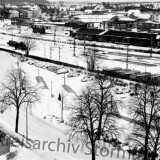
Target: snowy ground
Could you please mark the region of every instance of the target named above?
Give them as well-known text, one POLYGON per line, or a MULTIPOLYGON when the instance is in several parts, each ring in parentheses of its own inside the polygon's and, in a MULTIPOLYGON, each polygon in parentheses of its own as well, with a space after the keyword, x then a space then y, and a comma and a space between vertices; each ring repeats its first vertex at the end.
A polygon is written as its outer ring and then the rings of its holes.
MULTIPOLYGON (((19 147, 19 148, 12 147, 13 151, 18 150, 18 155, 17 160, 21 160, 23 156, 27 159, 39 160, 41 155, 42 159, 65 160, 86 160, 91 159, 91 155, 85 155, 86 151, 88 153, 87 149, 81 150, 81 143, 72 143, 74 144, 68 142, 68 136, 66 133, 67 125, 59 123, 60 119, 61 105, 58 99, 59 93, 65 92, 67 98, 66 99, 67 106, 71 106, 73 100, 74 94, 66 93, 62 87, 64 83, 64 75, 58 75, 45 69, 39 68, 33 65, 29 65, 27 62, 23 62, 19 65, 21 65, 24 70, 27 71, 33 84, 37 85, 36 76, 42 76, 46 83, 49 89, 41 89, 40 93, 42 98, 41 102, 32 107, 32 109, 29 108, 29 138, 33 140, 39 140, 41 145, 40 149, 29 150, 24 148, 19 147), (63 153, 63 144, 61 144, 59 152, 56 146, 59 140, 64 143, 66 147, 63 153), (56 151, 50 151, 48 147, 49 142, 54 142, 50 147, 56 151), (52 83, 53 93, 54 97, 51 98, 51 81, 52 83), (43 141, 48 141, 47 143, 43 145, 43 141), (76 149, 78 150, 76 154, 74 153, 76 149), (70 148, 70 151, 67 149, 70 148)), ((137 53, 130 51, 129 54, 129 69, 139 70, 143 72, 146 71, 153 73, 160 73, 160 55, 155 55, 155 53, 151 59, 148 54, 144 53, 137 53)), ((111 49, 105 49, 99 48, 104 54, 99 54, 99 67, 107 67, 109 68, 118 67, 126 68, 126 51, 123 51, 111 49)), ((73 46, 69 45, 55 44, 61 47, 60 61, 61 61, 86 67, 86 63, 83 54, 83 47, 77 46, 76 49, 76 57, 73 56, 73 46)), ((50 55, 50 42, 38 41, 38 47, 29 54, 59 60, 59 49, 55 47, 50 55)), ((0 65, 1 69, 0 76, 2 82, 8 68, 12 66, 16 67, 17 58, 11 57, 8 53, 0 51, 0 56, 1 61, 0 65)), ((0 122, 13 131, 14 131, 15 121, 15 108, 10 108, 0 115, 0 122)), ((74 92, 78 94, 81 88, 87 84, 80 81, 85 74, 81 74, 81 75, 77 77, 71 78, 66 77, 66 84, 72 88, 74 92)), ((126 106, 128 99, 128 94, 124 94, 116 97, 117 99, 124 102, 120 105, 120 113, 125 116, 128 116, 128 107, 126 106)), ((22 135, 26 135, 26 120, 25 116, 26 114, 25 105, 24 108, 21 108, 19 130, 22 135)), ((118 120, 118 125, 124 128, 124 133, 121 134, 121 139, 123 140, 130 129, 129 122, 122 120, 118 120)), ((11 38, 11 36, 4 35, 0 35, 1 40, 0 43, 0 47, 8 48, 12 50, 13 48, 8 46, 7 43, 11 38)), ((97 160, 107 160, 111 159, 116 160, 116 153, 113 154, 113 158, 111 155, 105 156, 100 155, 100 150, 98 150, 97 160)), ((67 121, 70 111, 65 109, 64 113, 64 117, 65 121, 67 121)), ((5 156, 2 156, 1 158, 5 159, 5 156)), ((15 41, 17 37, 13 37, 15 41)), ((118 159, 122 159, 120 156, 118 159)), ((68 39, 66 36, 66 40, 68 39)))
MULTIPOLYGON (((51 79, 53 82, 53 93, 55 97, 51 98, 50 90, 41 89, 41 94, 42 98, 41 103, 37 104, 31 109, 29 109, 29 138, 35 141, 37 139, 40 144, 40 149, 34 149, 35 152, 29 150, 24 148, 19 147, 19 148, 12 147, 12 151, 18 151, 17 159, 21 160, 24 155, 26 159, 40 159, 39 156, 44 157, 41 159, 48 159, 75 160, 90 159, 90 155, 85 155, 85 153, 89 153, 85 146, 83 150, 81 150, 81 143, 68 143, 68 135, 66 135, 66 130, 67 128, 65 124, 59 123, 60 115, 60 105, 58 99, 58 93, 62 91, 61 85, 63 84, 63 79, 62 75, 57 75, 54 73, 44 70, 46 69, 40 69, 40 76, 44 76, 43 77, 49 87, 51 79), (55 148, 58 143, 62 142, 67 146, 64 152, 62 143, 59 150, 55 148), (50 145, 51 149, 55 149, 57 151, 50 151, 48 147, 49 143, 53 145, 50 145), (45 146, 43 146, 43 141, 47 141, 45 146), (70 151, 67 150, 71 144, 70 151), (45 115, 48 118, 43 119, 45 115), (73 152, 76 152, 76 148, 78 150, 76 154, 73 152), (54 146, 53 142, 57 143, 54 146), (55 118, 58 117, 58 119, 55 118)), ((15 108, 9 108, 0 116, 1 124, 3 124, 9 128, 14 132, 15 120, 15 108)), ((16 67, 17 59, 12 57, 6 52, 0 52, 0 59, 3 59, 3 65, 0 64, 1 69, 4 71, 1 75, 1 80, 3 80, 4 75, 8 68, 12 66, 16 67)), ((21 64, 22 68, 26 70, 31 77, 32 84, 37 84, 35 77, 37 76, 37 67, 28 64, 25 62, 21 64)), ((67 80, 67 84, 76 92, 80 91, 78 90, 86 83, 82 83, 80 80, 82 76, 81 77, 71 78, 67 80)), ((19 131, 22 135, 26 135, 26 130, 25 105, 24 108, 21 108, 20 115, 19 131)), ((104 157, 100 154, 100 150, 96 152, 100 155, 97 156, 97 160, 110 159, 116 159, 117 153, 115 152, 112 158, 108 155, 104 157)), ((123 120, 119 120, 119 126, 123 127, 127 130, 129 129, 128 123, 123 120)), ((67 120, 68 115, 69 111, 65 111, 65 120, 67 120)), ((66 96, 74 96, 69 94, 66 96)), ((5 159, 5 155, 1 157, 5 159)), ((102 154, 106 154, 104 151, 102 154)), ((109 147, 107 146, 109 150, 109 147)))

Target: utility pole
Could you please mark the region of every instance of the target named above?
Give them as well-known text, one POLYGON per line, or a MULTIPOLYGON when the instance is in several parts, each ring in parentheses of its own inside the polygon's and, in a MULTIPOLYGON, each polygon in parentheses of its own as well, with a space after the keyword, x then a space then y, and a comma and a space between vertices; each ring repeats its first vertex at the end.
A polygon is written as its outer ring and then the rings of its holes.
POLYGON ((50 59, 52 59, 52 47, 50 47, 50 59))
POLYGON ((54 33, 54 46, 55 44, 55 37, 56 35, 54 31, 54 33))
POLYGON ((13 40, 13 27, 12 29, 12 42, 13 40))
POLYGON ((85 51, 86 49, 85 45, 86 41, 86 37, 84 35, 84 54, 85 56, 85 51))
POLYGON ((70 37, 71 35, 71 30, 72 20, 70 20, 70 37))
POLYGON ((129 46, 129 37, 125 38, 127 39, 127 44, 126 42, 127 46, 127 56, 126 65, 126 69, 128 69, 128 58, 129 46))
POLYGON ((150 57, 152 57, 152 47, 153 37, 151 37, 150 42, 150 46, 151 50, 150 53, 150 57))
POLYGON ((74 41, 73 46, 74 44, 73 51, 73 56, 75 56, 75 50, 76 46, 75 39, 75 35, 74 37, 74 41))
POLYGON ((60 61, 60 52, 61 48, 59 46, 59 63, 60 61))
POLYGON ((55 37, 56 39, 56 34, 57 28, 55 26, 54 31, 54 47, 55 45, 56 40, 55 37))
POLYGON ((65 72, 64 75, 64 87, 66 85, 66 81, 65 72))
POLYGON ((127 56, 126 65, 126 69, 128 69, 128 48, 129 44, 127 44, 127 56))
POLYGON ((54 81, 51 81, 51 99, 53 94, 52 91, 52 82, 54 81))

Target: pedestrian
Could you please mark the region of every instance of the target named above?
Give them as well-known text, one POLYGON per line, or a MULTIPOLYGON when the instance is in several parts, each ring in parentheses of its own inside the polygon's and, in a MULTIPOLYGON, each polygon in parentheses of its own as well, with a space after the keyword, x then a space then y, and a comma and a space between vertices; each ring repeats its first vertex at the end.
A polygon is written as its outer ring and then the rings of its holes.
POLYGON ((61 101, 61 96, 59 92, 58 100, 61 101))

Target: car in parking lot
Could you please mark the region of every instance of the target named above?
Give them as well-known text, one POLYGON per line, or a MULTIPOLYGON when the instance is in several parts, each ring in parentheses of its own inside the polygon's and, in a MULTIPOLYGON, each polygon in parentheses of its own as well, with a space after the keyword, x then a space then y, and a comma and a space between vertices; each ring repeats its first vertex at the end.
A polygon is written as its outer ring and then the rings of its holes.
POLYGON ((54 66, 48 66, 47 69, 48 70, 52 72, 58 73, 56 72, 60 69, 58 67, 54 66))
POLYGON ((129 93, 131 90, 127 88, 116 88, 115 93, 118 94, 122 94, 129 93))
POLYGON ((80 75, 80 73, 72 72, 68 74, 67 77, 76 77, 80 75))
POLYGON ((63 74, 68 73, 68 70, 65 68, 61 68, 63 69, 59 69, 57 72, 57 74, 63 74))
POLYGON ((94 80, 94 77, 92 76, 84 76, 81 80, 81 82, 86 82, 94 80))

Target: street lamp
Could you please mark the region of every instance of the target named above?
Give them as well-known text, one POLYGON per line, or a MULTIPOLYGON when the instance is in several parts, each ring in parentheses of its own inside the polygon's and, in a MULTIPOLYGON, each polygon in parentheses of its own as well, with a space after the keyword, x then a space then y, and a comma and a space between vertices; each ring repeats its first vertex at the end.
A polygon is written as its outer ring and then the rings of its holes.
POLYGON ((15 28, 11 28, 12 34, 12 42, 13 40, 13 29, 15 28))
POLYGON ((129 45, 127 43, 127 58, 126 65, 126 69, 128 69, 128 47, 129 45))
POLYGON ((74 37, 74 41, 73 46, 74 44, 73 51, 73 56, 75 56, 75 50, 76 46, 75 39, 75 35, 74 37))
POLYGON ((86 41, 86 37, 88 37, 84 35, 84 54, 85 56, 86 45, 85 47, 86 41))
POLYGON ((127 48, 127 56, 126 65, 126 69, 128 69, 128 57, 129 47, 128 49, 129 45, 129 44, 128 40, 130 39, 130 37, 126 37, 127 43, 126 42, 127 48))
POLYGON ((65 72, 64 75, 64 87, 66 85, 66 81, 65 72))
POLYGON ((54 35, 53 33, 54 39, 54 45, 55 47, 56 38, 55 40, 56 36, 57 27, 55 25, 54 31, 54 35))
POLYGON ((46 48, 44 43, 43 42, 43 41, 40 42, 43 44, 44 50, 44 58, 46 58, 46 48))
POLYGON ((53 96, 52 89, 52 85, 53 81, 51 81, 51 99, 53 96))
POLYGON ((152 57, 152 47, 153 41, 153 37, 151 37, 150 42, 150 49, 151 47, 150 57, 152 57))

